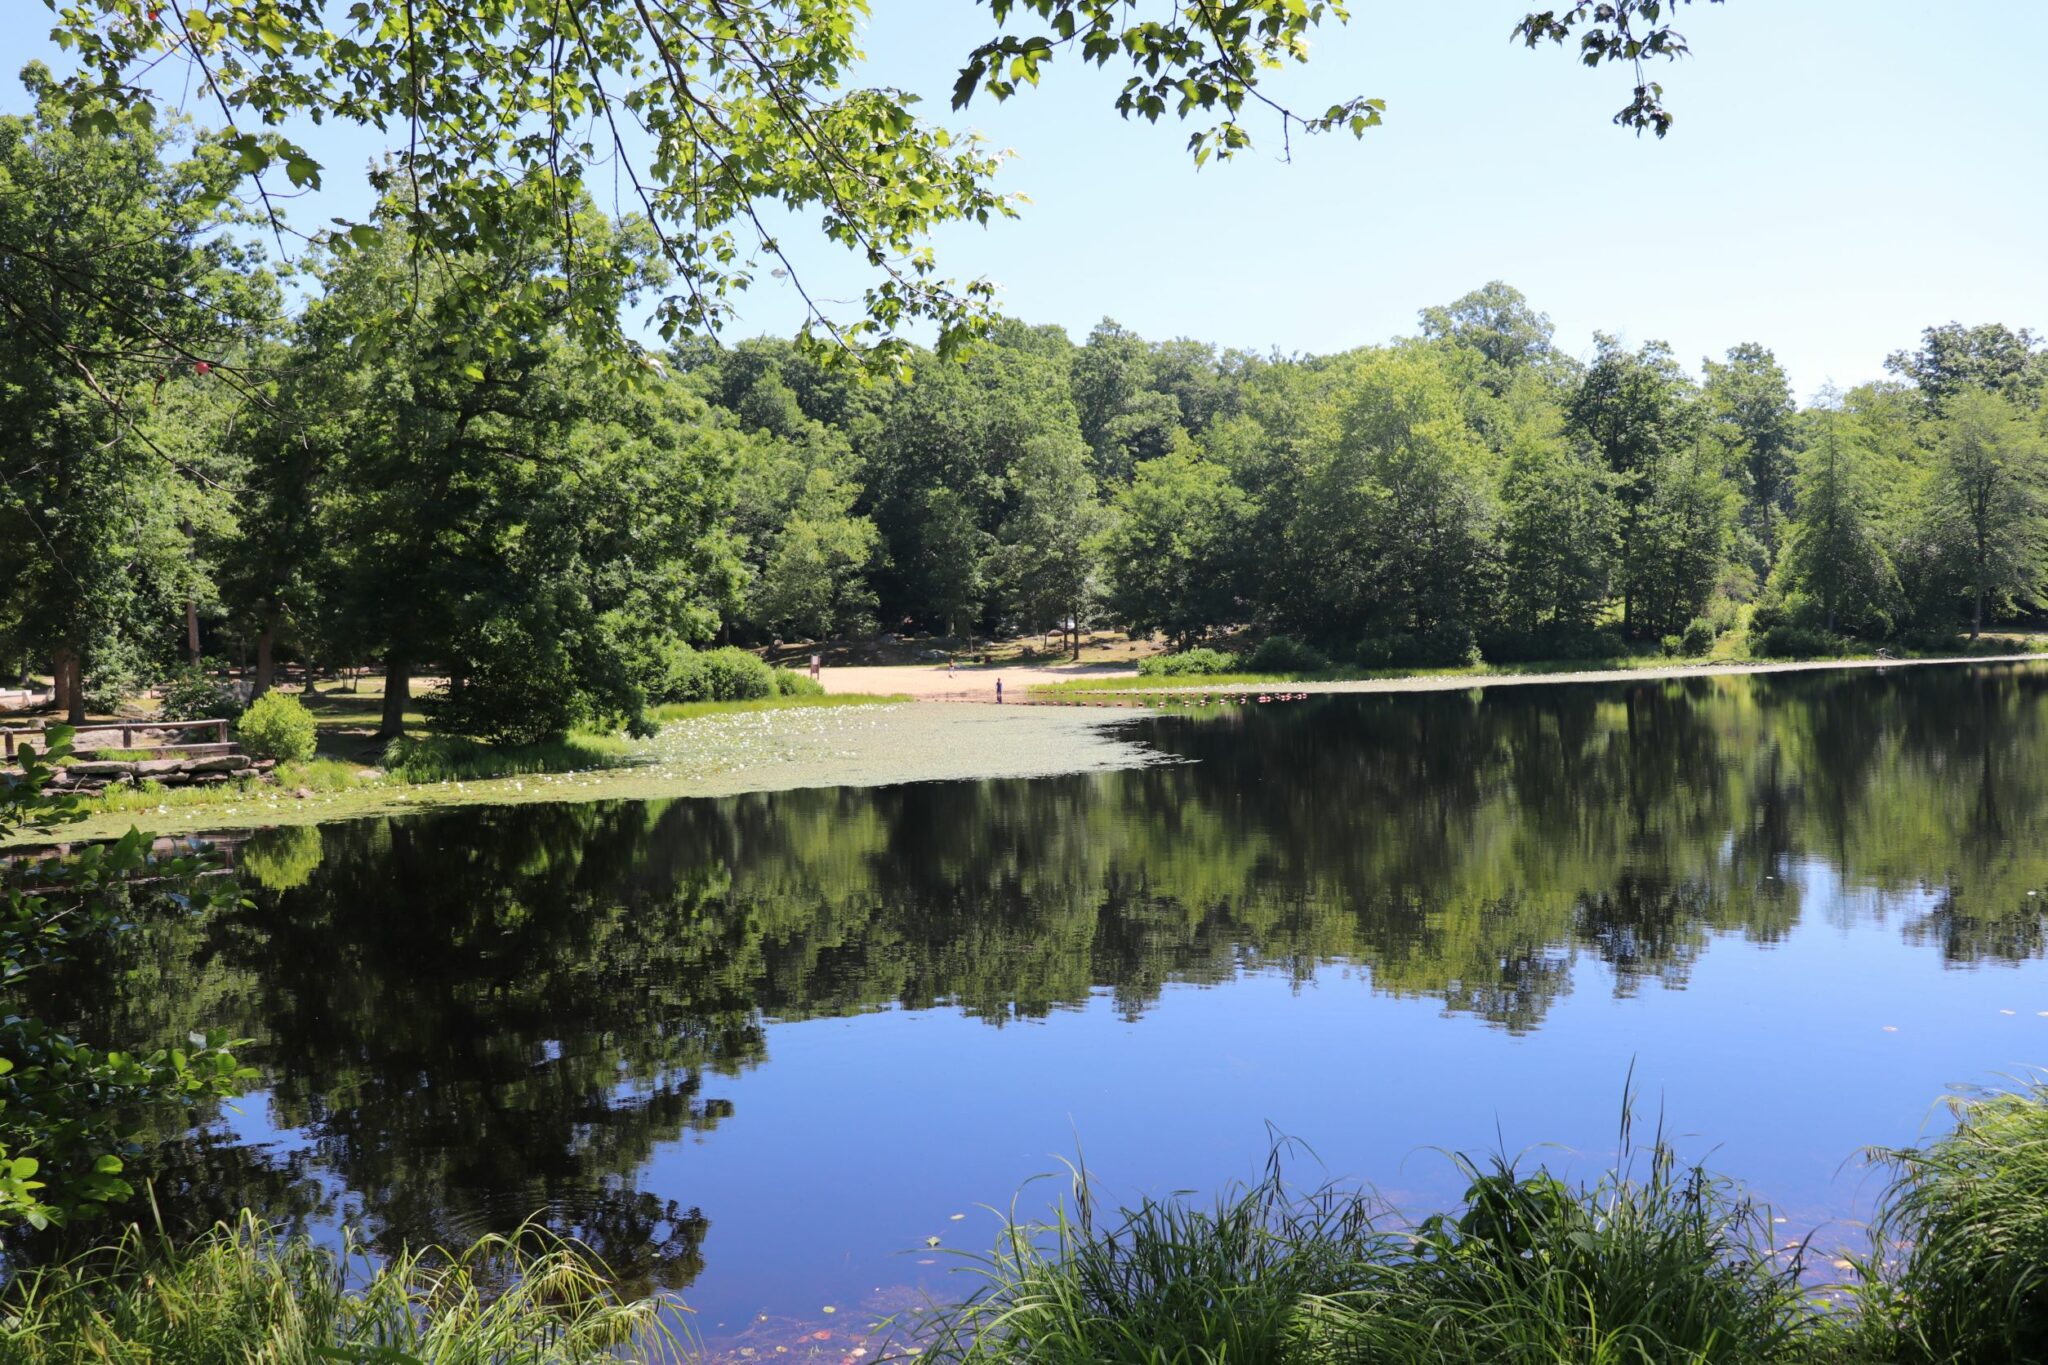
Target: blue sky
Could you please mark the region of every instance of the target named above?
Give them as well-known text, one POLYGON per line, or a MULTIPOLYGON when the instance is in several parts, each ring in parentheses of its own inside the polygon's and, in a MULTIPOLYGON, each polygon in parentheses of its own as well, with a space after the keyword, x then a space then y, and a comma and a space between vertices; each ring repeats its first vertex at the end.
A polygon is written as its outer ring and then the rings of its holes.
MULTIPOLYGON (((1595 329, 1670 341, 1689 366, 1749 339, 1774 347, 1801 392, 1880 377, 1883 355, 1949 318, 2048 328, 2048 120, 2034 103, 2048 34, 2048 5, 1892 0, 1732 0, 1681 14, 1695 57, 1659 71, 1679 123, 1662 143, 1609 125, 1630 84, 1625 68, 1586 71, 1560 50, 1526 51, 1506 40, 1525 0, 1352 0, 1349 28, 1324 30, 1311 65, 1278 86, 1304 108, 1356 93, 1387 98, 1387 123, 1363 139, 1296 139, 1292 164, 1281 164, 1276 128, 1247 157, 1197 171, 1184 153, 1185 127, 1122 123, 1109 106, 1121 76, 1066 65, 1014 102, 950 114, 946 98, 961 55, 987 32, 987 11, 964 0, 873 0, 867 79, 924 93, 928 117, 974 127, 1015 153, 1001 184, 1032 199, 1021 221, 947 231, 938 240, 946 273, 996 279, 1006 312, 1082 334, 1105 314, 1153 338, 1184 335, 1260 351, 1333 351, 1412 331, 1416 310, 1498 277, 1517 285, 1557 323, 1560 344, 1584 354, 1595 329)), ((360 169, 378 144, 356 132, 307 140, 330 168, 315 215, 361 208, 360 169)), ((792 331, 802 317, 795 298, 763 278, 734 334, 792 331)), ((796 258, 815 294, 851 297, 859 285, 822 243, 796 258)))

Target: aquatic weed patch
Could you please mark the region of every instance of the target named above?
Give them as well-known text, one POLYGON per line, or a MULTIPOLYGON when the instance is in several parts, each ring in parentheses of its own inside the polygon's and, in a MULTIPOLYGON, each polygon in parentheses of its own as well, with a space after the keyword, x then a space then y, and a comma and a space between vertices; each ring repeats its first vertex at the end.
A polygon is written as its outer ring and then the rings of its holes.
POLYGON ((421 782, 322 760, 304 770, 318 777, 301 783, 294 768, 278 784, 227 784, 186 795, 137 789, 122 792, 69 831, 80 840, 118 836, 140 816, 159 832, 171 834, 278 824, 303 824, 458 805, 715 796, 806 787, 891 785, 906 782, 1053 776, 1140 767, 1159 760, 1155 752, 1113 733, 1114 718, 1095 712, 1040 707, 942 704, 846 704, 833 697, 825 704, 737 705, 671 722, 646 741, 615 741, 589 761, 474 777, 452 770, 421 782))

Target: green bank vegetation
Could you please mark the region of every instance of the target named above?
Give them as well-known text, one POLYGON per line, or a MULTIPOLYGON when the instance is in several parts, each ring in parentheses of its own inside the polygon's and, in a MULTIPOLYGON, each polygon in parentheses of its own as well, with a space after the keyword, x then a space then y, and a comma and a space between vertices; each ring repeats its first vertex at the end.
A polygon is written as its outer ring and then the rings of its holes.
POLYGON ((1683 1165, 1660 1139, 1632 1160, 1625 1128, 1622 1164, 1594 1183, 1573 1188, 1545 1170, 1457 1159, 1472 1179, 1462 1208, 1411 1225, 1395 1220, 1368 1192, 1290 1190, 1276 1160, 1264 1181, 1201 1206, 1183 1197, 1145 1202, 1107 1218, 1091 1207, 1085 1178, 1077 1179, 1075 1204, 1048 1224, 1012 1223, 994 1254, 974 1264, 983 1286, 964 1306, 940 1310, 929 1337, 940 1360, 1066 1365, 1238 1360, 1309 1362, 1715 1362, 1799 1365, 1927 1365, 2040 1359, 2048 1340, 2048 1092, 2038 1088, 1955 1104, 1956 1131, 1923 1148, 1872 1154, 1896 1173, 1881 1205, 1878 1246, 1816 1288, 1812 1246, 1780 1239, 1768 1209, 1701 1167, 1683 1165))
POLYGON ((337 1253, 299 1238, 282 1239, 248 1215, 186 1243, 171 1243, 131 1227, 116 1241, 55 1267, 19 1272, 0 1297, 0 1361, 10 1365, 68 1365, 79 1361, 176 1362, 180 1365, 310 1364, 321 1361, 456 1365, 608 1365, 621 1361, 681 1361, 685 1354, 657 1299, 625 1297, 585 1251, 530 1227, 455 1249, 421 1248, 387 1258, 373 1257, 351 1236, 337 1253))
POLYGON ((1455 665, 1369 668, 1310 657, 1304 666, 1258 670, 1259 651, 1237 654, 1206 648, 1152 656, 1140 662, 1137 677, 1081 677, 1033 685, 1032 691, 1054 697, 1068 693, 1171 692, 1274 686, 1299 682, 1363 682, 1408 679, 1483 680, 1683 671, 1760 671, 1791 664, 1973 660, 2021 660, 2042 656, 2044 639, 2036 634, 1988 634, 1972 642, 1961 638, 1934 650, 1917 650, 1898 642, 1885 646, 1844 639, 1833 640, 1826 652, 1787 659, 1753 657, 1748 651, 1746 634, 1741 627, 1716 639, 1712 650, 1692 656, 1655 652, 1596 658, 1495 662, 1487 660, 1455 665))
MULTIPOLYGON (((1879 1211, 1876 1247, 1817 1284, 1810 1244, 1781 1241, 1768 1208, 1701 1167, 1683 1164, 1661 1138, 1633 1153, 1625 1122, 1620 1164, 1593 1183, 1573 1187, 1545 1169, 1455 1158, 1471 1181, 1460 1208, 1415 1222, 1400 1220, 1368 1191, 1291 1189, 1277 1148, 1264 1179, 1203 1205, 1181 1195, 1110 1213, 1097 1208, 1084 1174, 1049 1223, 1010 1221, 992 1254, 966 1259, 969 1297, 886 1325, 894 1344, 936 1361, 997 1365, 1130 1365, 1231 1360, 1322 1365, 1343 1362, 1684 1362, 1697 1365, 1955 1365, 2040 1359, 2048 1340, 2048 1089, 1955 1102, 1955 1130, 1925 1147, 1872 1154, 1895 1173, 1879 1211)), ((32 1365, 90 1359, 175 1360, 197 1364, 363 1358, 566 1365, 622 1359, 682 1362, 691 1354, 673 1324, 685 1310, 672 1295, 625 1296, 589 1251, 529 1227, 452 1252, 407 1250, 379 1261, 351 1240, 338 1255, 298 1238, 275 1239, 247 1216, 182 1245, 129 1232, 111 1246, 58 1266, 18 1273, 0 1298, 0 1361, 32 1365)))
MULTIPOLYGON (((109 837, 125 832, 124 818, 139 816, 159 823, 172 816, 180 826, 211 816, 275 813, 280 802, 309 802, 321 818, 337 818, 383 808, 412 789, 437 788, 436 804, 515 800, 510 783, 527 777, 579 778, 585 785, 560 791, 562 800, 673 793, 678 784, 667 780, 698 755, 711 762, 725 746, 712 734, 702 746, 678 735, 675 727, 690 721, 894 704, 907 698, 866 694, 771 696, 747 701, 671 703, 651 709, 647 716, 655 732, 644 739, 584 730, 524 744, 492 744, 464 736, 430 733, 367 744, 352 733, 336 737, 335 746, 359 757, 321 757, 282 762, 267 776, 238 777, 206 786, 168 786, 152 781, 112 786, 75 802, 88 837, 109 837)), ((157 751, 101 751, 97 758, 149 758, 157 751)))

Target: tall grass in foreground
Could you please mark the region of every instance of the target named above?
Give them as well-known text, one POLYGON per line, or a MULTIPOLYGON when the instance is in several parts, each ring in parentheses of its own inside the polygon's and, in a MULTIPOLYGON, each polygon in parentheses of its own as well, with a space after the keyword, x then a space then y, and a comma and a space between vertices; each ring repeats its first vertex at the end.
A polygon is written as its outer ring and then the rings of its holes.
POLYGON ((1861 1269, 1868 1287, 1863 1325, 1871 1358, 1917 1365, 1921 1362, 2048 1362, 2048 1086, 2038 1082, 2021 1091, 1952 1103, 1958 1122, 1951 1134, 1925 1147, 1876 1153, 1895 1173, 1875 1229, 1877 1255, 1861 1269))
POLYGON ((1011 1224, 995 1253, 975 1264, 984 1288, 963 1305, 938 1312, 927 1346, 941 1360, 1039 1363, 1352 1362, 1769 1362, 1813 1359, 1812 1349, 1839 1335, 1800 1284, 1800 1255, 1774 1256, 1769 1215, 1725 1183, 1679 1163, 1660 1139, 1637 1178, 1624 1166, 1592 1186, 1573 1189, 1542 1170, 1526 1176, 1502 1158, 1485 1167, 1459 1160, 1471 1182, 1461 1211, 1402 1228, 1366 1195, 1328 1188, 1292 1193, 1275 1159, 1259 1183, 1229 1191, 1210 1208, 1147 1199, 1099 1231, 1085 1177, 1077 1174, 1073 1207, 1044 1224, 1011 1224))
POLYGON ((509 1237, 487 1237, 459 1253, 411 1250, 379 1265, 352 1243, 338 1256, 301 1239, 275 1240, 251 1215, 185 1245, 166 1248, 133 1228, 115 1244, 55 1268, 23 1272, 0 1301, 0 1361, 7 1365, 55 1365, 77 1361, 196 1365, 304 1365, 332 1361, 386 1365, 608 1365, 620 1361, 673 1362, 686 1359, 683 1347, 662 1322, 660 1299, 626 1300, 615 1294, 603 1269, 573 1245, 529 1228, 509 1237))

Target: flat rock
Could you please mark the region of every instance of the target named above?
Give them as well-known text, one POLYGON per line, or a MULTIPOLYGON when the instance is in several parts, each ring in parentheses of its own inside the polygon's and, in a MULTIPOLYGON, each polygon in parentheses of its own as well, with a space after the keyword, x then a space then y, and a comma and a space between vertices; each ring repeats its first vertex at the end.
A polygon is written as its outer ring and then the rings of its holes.
POLYGON ((67 765, 76 776, 83 777, 105 778, 130 776, 134 770, 134 763, 127 761, 107 761, 81 761, 67 765))

